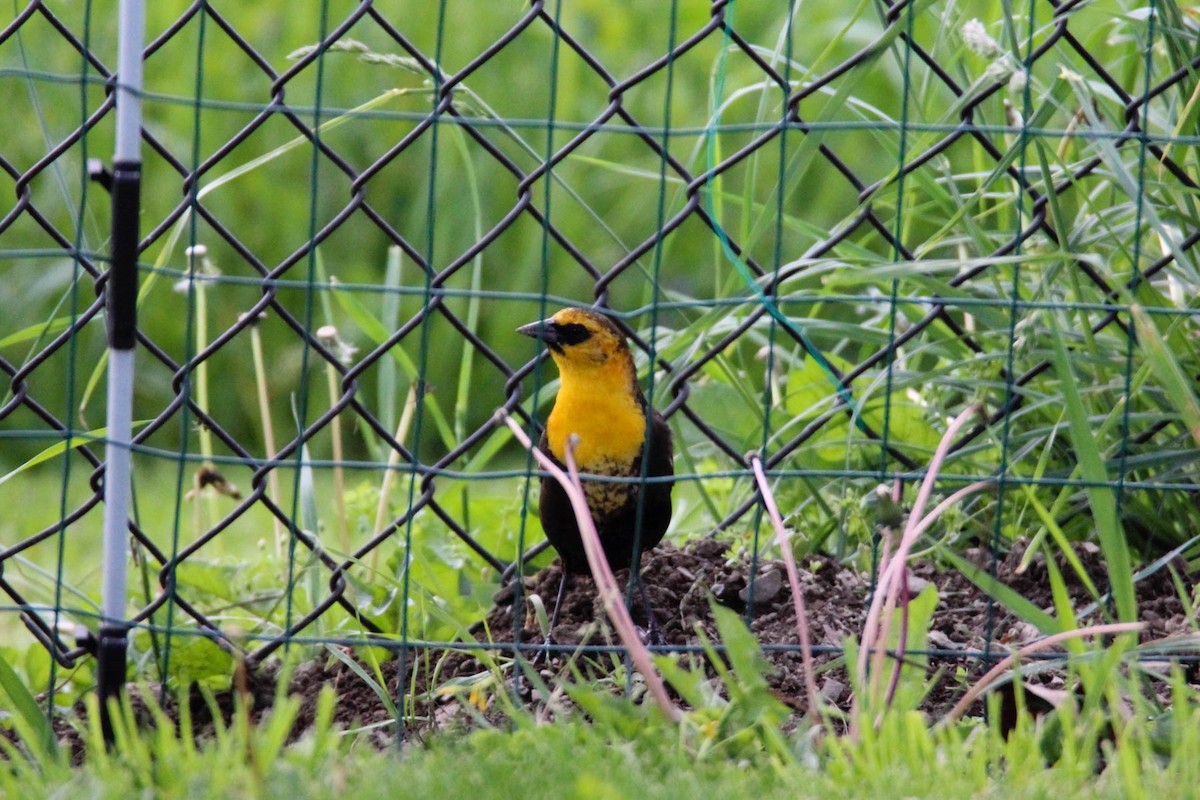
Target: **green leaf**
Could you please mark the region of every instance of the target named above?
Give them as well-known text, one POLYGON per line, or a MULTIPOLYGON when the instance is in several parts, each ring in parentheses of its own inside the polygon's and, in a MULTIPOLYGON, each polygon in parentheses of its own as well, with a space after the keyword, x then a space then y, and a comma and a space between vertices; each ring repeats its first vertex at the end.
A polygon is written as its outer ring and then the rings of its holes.
POLYGON ((246 599, 245 582, 238 579, 242 569, 241 565, 230 565, 201 560, 192 557, 181 561, 176 568, 175 573, 176 581, 183 586, 188 586, 232 603, 246 599))
POLYGON ((400 713, 386 687, 378 680, 367 672, 360 663, 340 648, 325 644, 326 650, 357 675, 372 690, 389 713, 393 719, 400 719, 400 713))
MULTIPOLYGON (((931 582, 916 596, 909 599, 907 610, 907 639, 903 644, 898 639, 901 620, 898 612, 892 619, 892 629, 888 633, 889 647, 894 649, 902 645, 907 650, 918 650, 925 649, 934 611, 937 606, 939 597, 936 585, 931 582)), ((928 659, 923 656, 910 656, 913 663, 924 664, 928 659)))
MULTIPOLYGON (((790 415, 804 419, 813 418, 826 411, 836 402, 837 394, 817 361, 812 358, 804 358, 800 366, 787 372, 787 382, 786 409, 790 415)), ((847 370, 848 364, 842 359, 831 355, 827 357, 831 364, 843 372, 847 370)))
POLYGON ((1070 361, 1062 334, 1054 315, 1048 315, 1048 327, 1052 334, 1053 360, 1067 413, 1071 439, 1075 449, 1083 478, 1089 483, 1086 492, 1106 564, 1112 592, 1120 621, 1132 621, 1137 619, 1137 608, 1132 577, 1131 561, 1121 522, 1117 514, 1115 493, 1110 481, 1099 447, 1092 433, 1088 414, 1078 390, 1078 382, 1070 361))
POLYGON ((765 683, 765 675, 773 669, 762 656, 758 642, 737 613, 714 602, 710 603, 721 640, 726 649, 726 656, 739 682, 743 685, 765 683))
MULTIPOLYGON (((5 475, 0 476, 0 485, 21 473, 35 466, 79 447, 104 441, 107 436, 107 428, 99 428, 72 436, 67 440, 55 443, 5 475)), ((143 420, 132 423, 134 430, 147 424, 150 420, 143 420)))
MULTIPOLYGON (((1074 570, 1078 579, 1093 597, 1098 597, 1099 593, 1066 535, 1058 524, 1054 513, 1039 500, 1032 486, 1023 483, 1022 488, 1027 500, 1059 548, 1064 557, 1074 570)), ((1022 561, 1022 567, 1026 566, 1031 558, 1034 550, 1031 546, 1029 553, 1022 561)))
POLYGON ((0 348, 3 348, 28 341, 34 340, 44 336, 56 334, 68 328, 75 320, 71 317, 60 317, 43 323, 32 325, 8 335, 0 340, 0 348))
MULTIPOLYGON (((915 597, 910 598, 906 609, 898 609, 892 618, 887 634, 888 646, 890 650, 915 651, 925 650, 928 646, 928 636, 933 616, 938 604, 939 594, 936 585, 931 582, 915 597), (906 640, 900 641, 901 627, 906 625, 906 640), (907 614, 907 621, 903 619, 902 614, 907 614)), ((927 667, 929 657, 912 652, 900 665, 900 680, 893 702, 895 708, 916 709, 932 685, 927 667)))
MULTIPOLYGON (((1078 622, 1074 610, 1074 606, 1061 573, 1054 559, 1049 547, 1046 547, 1045 562, 1055 608, 1058 615, 1068 629, 1078 627, 1078 622)), ((1084 649, 1083 643, 1079 639, 1068 640, 1064 646, 1073 652, 1082 653, 1084 649)))
POLYGON ((40 747, 44 752, 55 753, 57 749, 52 728, 49 719, 39 706, 36 699, 5 658, 0 656, 0 686, 17 714, 25 734, 34 737, 29 743, 31 747, 40 747))
POLYGON ((229 688, 231 682, 233 663, 232 655, 206 636, 202 635, 172 636, 172 646, 170 651, 169 674, 177 686, 184 687, 196 682, 217 690, 229 688))
POLYGON ((689 670, 680 665, 672 655, 655 655, 652 660, 664 679, 685 702, 694 709, 704 708, 712 705, 711 689, 706 693, 707 681, 703 670, 689 670))

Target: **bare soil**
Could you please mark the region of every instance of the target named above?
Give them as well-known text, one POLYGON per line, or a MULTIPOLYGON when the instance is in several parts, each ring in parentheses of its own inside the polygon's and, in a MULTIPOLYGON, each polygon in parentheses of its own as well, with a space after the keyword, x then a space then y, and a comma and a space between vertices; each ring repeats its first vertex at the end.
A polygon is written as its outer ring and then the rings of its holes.
MULTIPOLYGON (((702 635, 712 642, 720 641, 709 598, 744 615, 774 670, 768 681, 780 698, 799 711, 805 708, 803 671, 798 639, 792 600, 781 561, 759 562, 753 604, 750 600, 748 560, 731 555, 722 541, 699 540, 680 548, 667 543, 644 555, 641 573, 667 647, 699 647, 702 635)), ((962 694, 966 685, 988 667, 978 653, 989 649, 997 660, 1038 635, 1036 629, 1002 609, 959 573, 923 563, 910 570, 909 589, 912 597, 933 582, 939 597, 928 640, 928 671, 936 679, 923 704, 931 719, 942 715, 962 694)), ((570 703, 556 692, 548 698, 528 680, 514 680, 511 650, 493 650, 482 660, 471 650, 431 650, 409 652, 405 684, 416 712, 408 731, 417 734, 472 724, 473 720, 497 713, 487 700, 497 692, 495 667, 531 711, 544 714, 564 710, 570 703), (465 686, 483 687, 473 699, 465 686)), ((861 634, 871 590, 870 575, 822 557, 802 563, 800 577, 818 668, 837 658, 846 639, 861 634)), ((572 679, 572 668, 591 679, 604 679, 620 666, 620 657, 605 653, 572 653, 566 645, 616 645, 589 577, 575 577, 565 596, 551 641, 561 649, 536 659, 533 668, 547 688, 572 679)), ((344 664, 308 664, 294 673, 290 690, 307 699, 299 727, 310 723, 316 695, 322 685, 333 685, 338 700, 335 719, 343 725, 370 724, 392 718, 372 688, 344 664)), ((512 643, 516 627, 523 643, 540 644, 544 640, 530 596, 536 594, 551 614, 562 573, 555 564, 526 579, 524 607, 514 605, 512 591, 499 593, 496 607, 471 631, 480 642, 512 643)), ((1143 641, 1187 633, 1191 627, 1169 572, 1164 569, 1137 585, 1141 616, 1147 624, 1143 641)), ((1019 551, 995 563, 997 577, 1028 600, 1051 612, 1053 604, 1047 568, 1040 556, 1019 573, 1019 551)), ((847 709, 852 698, 845 670, 837 666, 820 674, 817 684, 826 701, 847 709)), ((1103 563, 1095 546, 1082 545, 1076 552, 1096 587, 1106 589, 1103 563)), ((1089 592, 1066 563, 1059 564, 1077 610, 1093 603, 1089 592)), ((401 694, 396 682, 400 662, 393 661, 385 668, 393 698, 401 694)), ((639 627, 649 627, 635 592, 632 615, 639 627)), ((966 555, 979 565, 989 569, 991 556, 978 549, 966 555)), ((1050 671, 1037 680, 1061 684, 1061 676, 1050 671)), ((620 571, 617 581, 624 586, 629 572, 620 571)))

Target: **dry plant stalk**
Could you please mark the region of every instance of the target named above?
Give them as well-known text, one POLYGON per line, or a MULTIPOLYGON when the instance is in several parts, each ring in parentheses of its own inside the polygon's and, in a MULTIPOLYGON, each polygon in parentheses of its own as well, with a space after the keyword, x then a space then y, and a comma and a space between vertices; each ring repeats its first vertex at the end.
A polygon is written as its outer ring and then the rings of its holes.
MULTIPOLYGON (((345 481, 343 464, 344 460, 341 418, 339 414, 334 416, 331 422, 334 491, 338 530, 343 553, 350 554, 350 543, 345 501, 345 481)), ((341 393, 339 375, 332 363, 326 363, 327 389, 331 406, 337 406, 341 393)))
MULTIPOLYGON (((260 313, 251 320, 249 326, 252 357, 256 380, 256 391, 263 430, 263 439, 267 459, 274 459, 277 454, 270 408, 270 397, 259 323, 266 314, 260 313)), ((272 514, 276 558, 282 559, 286 548, 288 534, 279 518, 272 514)), ((267 495, 277 506, 280 502, 281 494, 278 468, 271 468, 267 474, 267 495)))
POLYGON ((681 721, 680 712, 670 700, 662 679, 653 664, 648 650, 638 635, 612 571, 606 558, 588 506, 574 458, 575 437, 569 438, 565 456, 567 472, 558 467, 549 457, 535 447, 520 425, 502 408, 496 414, 512 431, 515 437, 534 457, 542 468, 562 486, 570 501, 578 524, 588 563, 606 612, 635 666, 643 676, 648 690, 663 713, 673 722, 681 721))
POLYGON ((794 555, 790 546, 789 536, 783 525, 782 519, 762 466, 762 458, 757 454, 753 454, 749 458, 766 509, 775 531, 776 542, 781 549, 791 590, 802 659, 802 666, 808 704, 807 715, 815 717, 818 712, 819 694, 816 686, 806 609, 794 555))
MULTIPOLYGON (((401 454, 394 448, 389 448, 387 464, 380 489, 373 530, 377 533, 383 529, 388 507, 388 501, 401 454)), ((402 445, 407 436, 415 411, 417 399, 417 387, 414 383, 408 391, 398 426, 393 438, 402 445)), ((373 548, 371 555, 370 568, 374 572, 378 567, 378 553, 381 548, 373 548)))
POLYGON ((1140 631, 1145 627, 1144 623, 1115 623, 1098 625, 1061 632, 1025 645, 999 662, 976 682, 956 704, 942 721, 943 725, 951 723, 962 717, 971 704, 983 694, 992 683, 1019 659, 1067 640, 1089 636, 1101 636, 1140 631))

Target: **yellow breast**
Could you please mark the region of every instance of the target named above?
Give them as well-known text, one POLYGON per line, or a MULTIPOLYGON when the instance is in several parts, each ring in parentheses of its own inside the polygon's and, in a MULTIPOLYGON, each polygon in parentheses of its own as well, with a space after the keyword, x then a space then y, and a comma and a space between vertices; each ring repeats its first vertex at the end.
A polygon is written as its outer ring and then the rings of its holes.
POLYGON ((628 369, 590 370, 583 380, 567 371, 563 372, 561 386, 553 409, 547 421, 547 437, 552 454, 564 462, 567 439, 574 433, 580 438, 575 450, 576 462, 582 472, 615 475, 630 475, 635 460, 641 455, 646 429, 646 417, 634 394, 628 369))

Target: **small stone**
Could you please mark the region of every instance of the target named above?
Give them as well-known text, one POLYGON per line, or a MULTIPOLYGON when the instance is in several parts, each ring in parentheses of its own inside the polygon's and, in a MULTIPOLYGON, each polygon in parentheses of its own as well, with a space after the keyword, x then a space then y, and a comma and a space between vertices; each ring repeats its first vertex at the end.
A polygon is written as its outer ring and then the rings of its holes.
POLYGON ((946 650, 958 650, 962 647, 950 639, 948 635, 941 631, 937 630, 931 630, 928 635, 928 640, 930 645, 936 648, 946 650))
POLYGON ((822 697, 830 702, 835 703, 841 699, 847 688, 845 684, 833 678, 827 678, 822 685, 819 691, 822 697))
MULTIPOLYGON (((753 585, 754 593, 753 603, 760 603, 766 602, 774 598, 781 590, 783 581, 781 573, 776 569, 770 569, 756 579, 753 585)), ((737 593, 740 599, 744 602, 750 603, 750 587, 748 586, 737 593)))
POLYGON ((1035 626, 1023 621, 1018 621, 1011 626, 1006 637, 1006 642, 1021 645, 1039 638, 1040 632, 1035 626))

